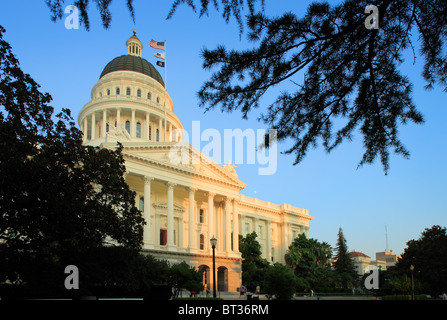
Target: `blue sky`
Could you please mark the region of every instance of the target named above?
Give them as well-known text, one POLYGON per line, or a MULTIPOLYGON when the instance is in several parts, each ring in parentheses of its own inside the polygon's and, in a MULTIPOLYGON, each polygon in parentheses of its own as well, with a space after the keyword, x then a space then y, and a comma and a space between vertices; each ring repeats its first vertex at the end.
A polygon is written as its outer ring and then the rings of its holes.
MULTIPOLYGON (((345 143, 329 154, 320 149, 312 150, 301 164, 293 166, 294 156, 278 154, 278 167, 275 174, 268 176, 258 175, 258 165, 239 165, 236 169, 240 179, 248 185, 242 194, 279 204, 284 203, 307 209, 315 219, 310 222, 310 237, 335 245, 339 226, 343 229, 349 249, 362 251, 374 259, 375 253, 385 249, 385 224, 388 230, 389 249, 402 254, 407 241, 418 238, 423 230, 436 224, 447 226, 447 128, 444 122, 447 118, 446 93, 438 87, 431 91, 425 91, 421 73, 423 60, 418 55, 415 66, 411 54, 401 68, 414 84, 413 96, 415 104, 425 117, 425 125, 410 124, 400 128, 401 139, 411 153, 410 161, 392 155, 389 174, 385 176, 380 162, 357 169, 363 151, 361 135, 356 135, 351 143, 345 143)), ((50 13, 44 0, 4 2, 0 15, 0 23, 6 30, 4 37, 10 44, 24 71, 32 76, 41 86, 43 91, 52 94, 54 109, 69 108, 75 120, 82 107, 90 100, 90 92, 106 64, 114 58, 126 52, 125 43, 135 29, 143 45, 143 57, 155 65, 154 50, 149 47, 149 40, 167 41, 167 89, 174 103, 174 110, 186 129, 190 130, 192 121, 200 121, 201 129, 214 128, 222 132, 226 129, 266 128, 264 124, 257 121, 257 117, 274 97, 275 90, 264 98, 265 105, 249 114, 249 120, 243 120, 239 112, 225 113, 216 110, 205 113, 198 106, 197 92, 210 75, 209 71, 202 69, 201 48, 213 49, 221 43, 230 49, 251 47, 244 34, 240 39, 238 26, 233 19, 227 25, 213 9, 208 17, 199 18, 188 6, 179 7, 172 20, 165 20, 172 1, 135 0, 136 21, 134 25, 124 1, 114 1, 111 7, 112 17, 111 27, 107 30, 102 27, 94 3, 90 8, 91 27, 88 33, 82 26, 77 30, 66 30, 63 19, 55 23, 50 20, 50 13)), ((266 14, 277 15, 287 11, 302 15, 311 1, 266 1, 266 14)), ((278 146, 278 151, 286 151, 287 142, 278 146)))

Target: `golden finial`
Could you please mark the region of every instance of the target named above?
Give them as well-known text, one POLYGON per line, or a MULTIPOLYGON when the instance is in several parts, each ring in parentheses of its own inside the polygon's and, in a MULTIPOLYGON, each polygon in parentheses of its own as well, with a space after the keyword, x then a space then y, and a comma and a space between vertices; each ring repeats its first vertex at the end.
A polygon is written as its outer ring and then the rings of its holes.
POLYGON ((136 30, 133 30, 134 37, 136 34, 136 30))

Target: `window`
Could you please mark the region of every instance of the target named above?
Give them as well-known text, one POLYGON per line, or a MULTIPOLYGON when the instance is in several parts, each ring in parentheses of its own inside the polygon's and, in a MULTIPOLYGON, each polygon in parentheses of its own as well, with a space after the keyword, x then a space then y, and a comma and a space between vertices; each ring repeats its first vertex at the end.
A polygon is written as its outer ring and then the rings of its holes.
POLYGON ((151 94, 149 91, 147 94, 147 99, 151 100, 149 99, 151 99, 151 94))
POLYGON ((205 222, 204 211, 205 210, 201 209, 199 211, 199 223, 203 223, 205 222))
POLYGON ((128 87, 126 90, 126 95, 130 95, 131 93, 131 89, 128 87))
POLYGON ((160 245, 166 245, 167 243, 167 230, 163 229, 160 229, 160 245))
POLYGON ((149 124, 148 131, 149 135, 147 136, 149 136, 149 140, 152 140, 151 134, 152 136, 151 124, 149 124))
POLYGON ((159 97, 156 98, 156 99, 157 104, 158 103, 160 102, 159 97))
POLYGON ((110 95, 111 91, 110 93, 110 89, 107 89, 107 95, 110 95))
POLYGON ((144 199, 143 197, 139 197, 139 210, 142 212, 144 212, 144 199))
POLYGON ((117 87, 116 90, 116 95, 119 95, 120 93, 120 88, 117 87))
POLYGON ((156 140, 158 143, 159 139, 159 129, 156 129, 156 140))
POLYGON ((106 127, 106 132, 109 132, 109 125, 107 122, 106 127))
POLYGON ((125 128, 128 133, 130 133, 130 121, 127 120, 125 124, 125 128))
POLYGON ((141 123, 139 122, 137 122, 136 127, 136 136, 137 138, 141 138, 141 123))
POLYGON ((138 89, 137 92, 137 97, 141 97, 141 89, 138 89))
POLYGON ((204 235, 202 234, 200 234, 200 250, 204 250, 205 248, 205 242, 204 235))

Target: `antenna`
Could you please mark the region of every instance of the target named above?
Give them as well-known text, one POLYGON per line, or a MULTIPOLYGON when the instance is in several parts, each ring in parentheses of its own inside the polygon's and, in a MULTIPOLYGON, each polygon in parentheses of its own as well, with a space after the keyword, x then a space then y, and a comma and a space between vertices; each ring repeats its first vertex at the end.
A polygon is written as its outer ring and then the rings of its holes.
POLYGON ((389 251, 388 238, 387 227, 385 224, 385 229, 386 243, 386 247, 385 251, 387 252, 389 251))

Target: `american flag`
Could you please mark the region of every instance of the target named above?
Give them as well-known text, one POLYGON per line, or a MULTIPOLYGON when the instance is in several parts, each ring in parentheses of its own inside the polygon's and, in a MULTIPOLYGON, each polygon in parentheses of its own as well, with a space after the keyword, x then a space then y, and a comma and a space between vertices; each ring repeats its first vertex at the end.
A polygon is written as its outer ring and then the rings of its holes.
POLYGON ((164 50, 165 50, 165 43, 163 42, 157 42, 152 39, 150 42, 150 46, 155 49, 164 50))

